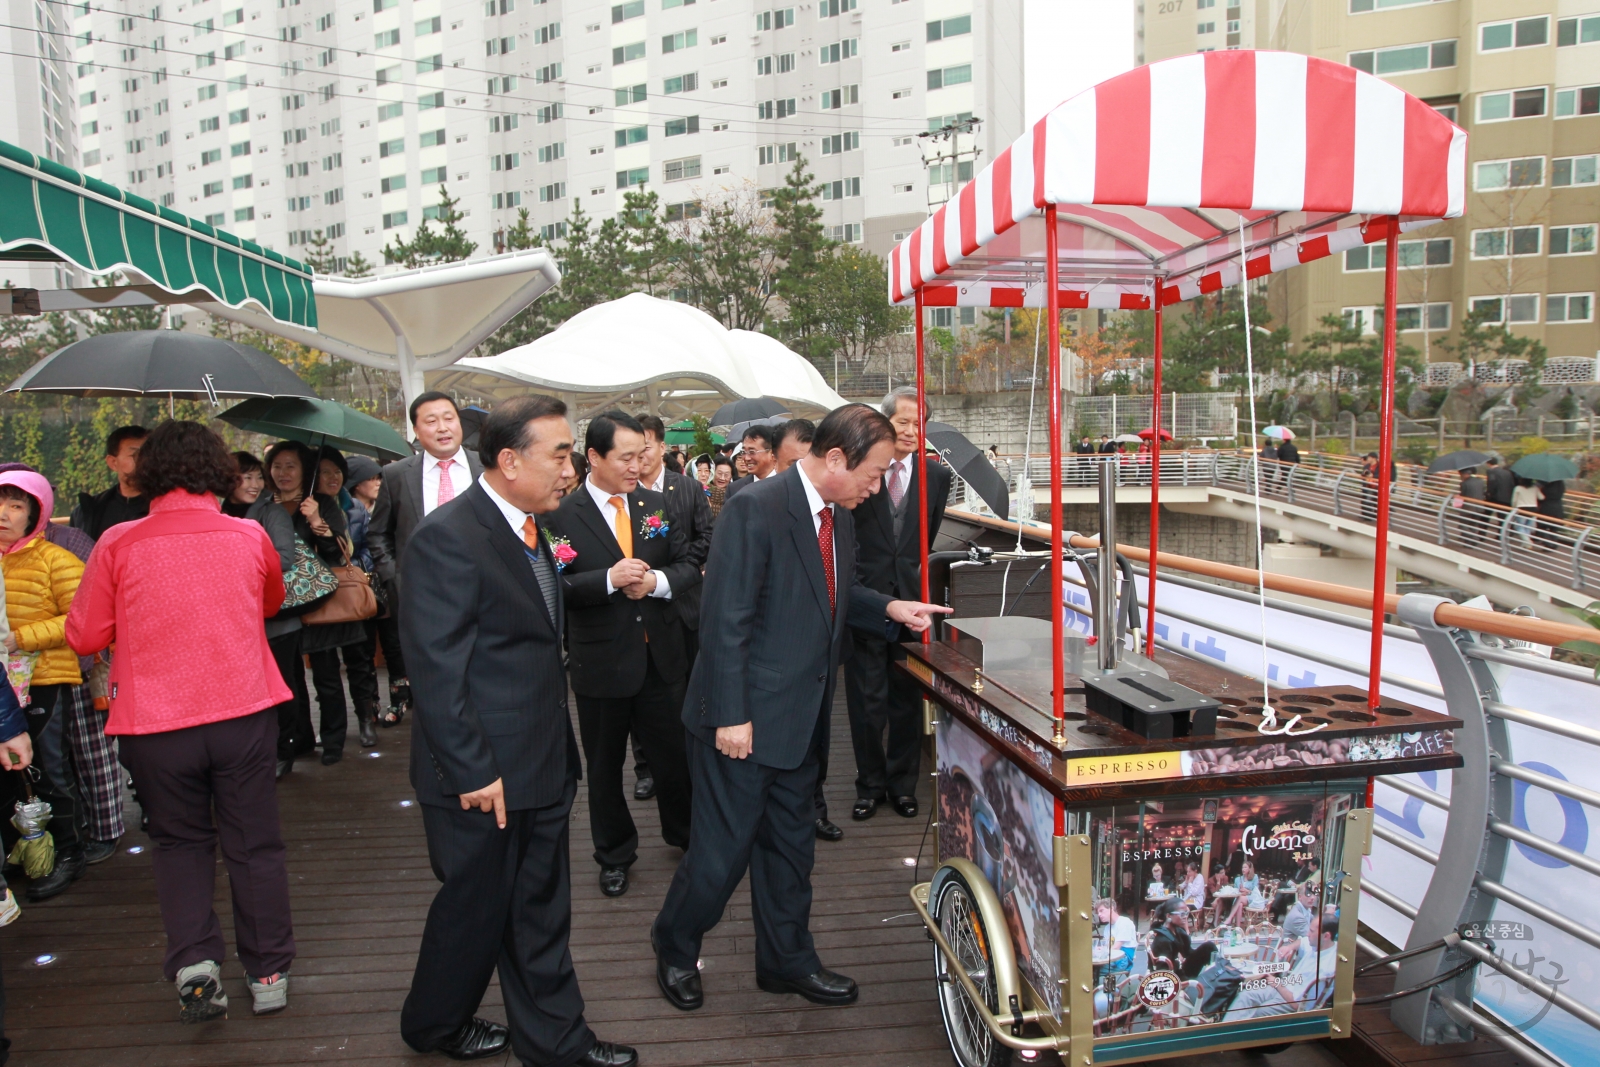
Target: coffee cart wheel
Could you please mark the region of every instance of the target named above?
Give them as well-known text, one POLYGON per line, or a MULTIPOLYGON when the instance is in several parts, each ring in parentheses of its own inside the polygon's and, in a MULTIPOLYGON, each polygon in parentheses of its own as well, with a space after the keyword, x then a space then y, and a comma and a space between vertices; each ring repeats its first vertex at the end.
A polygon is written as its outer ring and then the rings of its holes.
MULTIPOLYGON (((994 893, 981 872, 964 860, 951 860, 933 875, 929 909, 946 941, 953 947, 966 974, 983 994, 988 1013, 998 1016, 1003 992, 1010 999, 1016 987, 1014 955, 994 893)), ((934 949, 941 1012, 954 1058, 960 1067, 1008 1067, 1013 1051, 1000 1043, 986 1027, 982 1014, 951 969, 952 964, 941 949, 934 949)))

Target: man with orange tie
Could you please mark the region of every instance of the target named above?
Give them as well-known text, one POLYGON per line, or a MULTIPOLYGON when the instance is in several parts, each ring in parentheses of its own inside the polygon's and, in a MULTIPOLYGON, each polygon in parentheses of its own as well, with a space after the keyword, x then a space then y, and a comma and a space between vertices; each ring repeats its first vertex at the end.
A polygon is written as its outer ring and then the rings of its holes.
POLYGON ((590 819, 601 892, 616 897, 628 889, 628 869, 637 857, 638 834, 622 787, 630 733, 638 739, 654 776, 663 838, 669 845, 684 848, 689 839, 690 792, 680 712, 686 679, 684 635, 669 602, 701 581, 700 569, 688 560, 686 534, 668 519, 665 496, 638 485, 646 437, 637 419, 620 411, 608 411, 590 420, 584 437, 589 473, 584 485, 566 496, 548 524, 558 555, 568 557, 561 572, 568 622, 569 667, 588 773, 590 819))

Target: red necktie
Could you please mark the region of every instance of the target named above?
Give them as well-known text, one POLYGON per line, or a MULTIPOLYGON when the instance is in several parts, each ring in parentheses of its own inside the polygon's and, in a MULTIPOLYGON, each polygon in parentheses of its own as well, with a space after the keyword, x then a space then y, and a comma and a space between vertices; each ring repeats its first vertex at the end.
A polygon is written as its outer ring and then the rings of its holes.
POLYGON ((820 524, 818 532, 819 548, 821 552, 831 611, 836 611, 836 584, 833 531, 834 521, 833 510, 826 506, 819 512, 820 524))
POLYGON ((439 481, 436 500, 436 507, 441 506, 453 500, 455 493, 455 488, 450 473, 450 469, 454 462, 453 458, 438 463, 439 481))

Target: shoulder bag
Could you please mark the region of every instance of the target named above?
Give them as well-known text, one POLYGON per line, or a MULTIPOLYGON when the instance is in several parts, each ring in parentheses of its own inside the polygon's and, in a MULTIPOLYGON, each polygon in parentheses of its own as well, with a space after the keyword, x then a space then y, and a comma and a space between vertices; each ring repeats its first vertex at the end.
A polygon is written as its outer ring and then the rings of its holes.
POLYGON ((313 549, 296 535, 294 563, 291 568, 283 573, 285 592, 283 603, 276 617, 285 618, 304 615, 314 610, 335 594, 341 583, 333 570, 318 557, 313 549))
POLYGON ((328 569, 337 581, 334 592, 303 617, 304 625, 312 626, 365 621, 377 615, 379 606, 368 574, 351 561, 347 544, 341 539, 341 545, 344 549, 344 564, 328 569))

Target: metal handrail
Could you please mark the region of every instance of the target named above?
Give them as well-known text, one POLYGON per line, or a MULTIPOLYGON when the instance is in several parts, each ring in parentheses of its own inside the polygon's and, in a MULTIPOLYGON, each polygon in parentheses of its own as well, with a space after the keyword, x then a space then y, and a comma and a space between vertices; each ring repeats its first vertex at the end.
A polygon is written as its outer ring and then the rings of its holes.
POLYGON ((1416 919, 1418 912, 1417 908, 1402 900, 1397 896, 1374 883, 1368 875, 1362 879, 1361 890, 1403 915, 1408 919, 1416 919))
POLYGON ((1439 853, 1407 839, 1398 834, 1379 825, 1375 821, 1373 831, 1375 836, 1433 865, 1437 865, 1439 858, 1439 853))
POLYGON ((1504 775, 1568 797, 1594 807, 1600 808, 1600 793, 1552 776, 1533 771, 1502 759, 1493 759, 1490 764, 1494 773, 1504 775))
POLYGON ((1595 745, 1600 745, 1600 731, 1595 730, 1492 700, 1485 702, 1485 708, 1491 715, 1524 725, 1595 745))
POLYGON ((1386 785, 1400 792, 1443 810, 1449 810, 1449 799, 1436 792, 1414 784, 1397 777, 1386 777, 1382 779, 1386 785))
POLYGON ((1600 948, 1600 932, 1575 921, 1509 888, 1497 881, 1480 875, 1473 882, 1483 892, 1547 923, 1596 948, 1600 948))
POLYGON ((1521 829, 1497 819, 1491 819, 1488 824, 1489 830, 1497 835, 1542 851, 1596 876, 1600 876, 1600 862, 1584 854, 1575 851, 1541 836, 1521 829))

